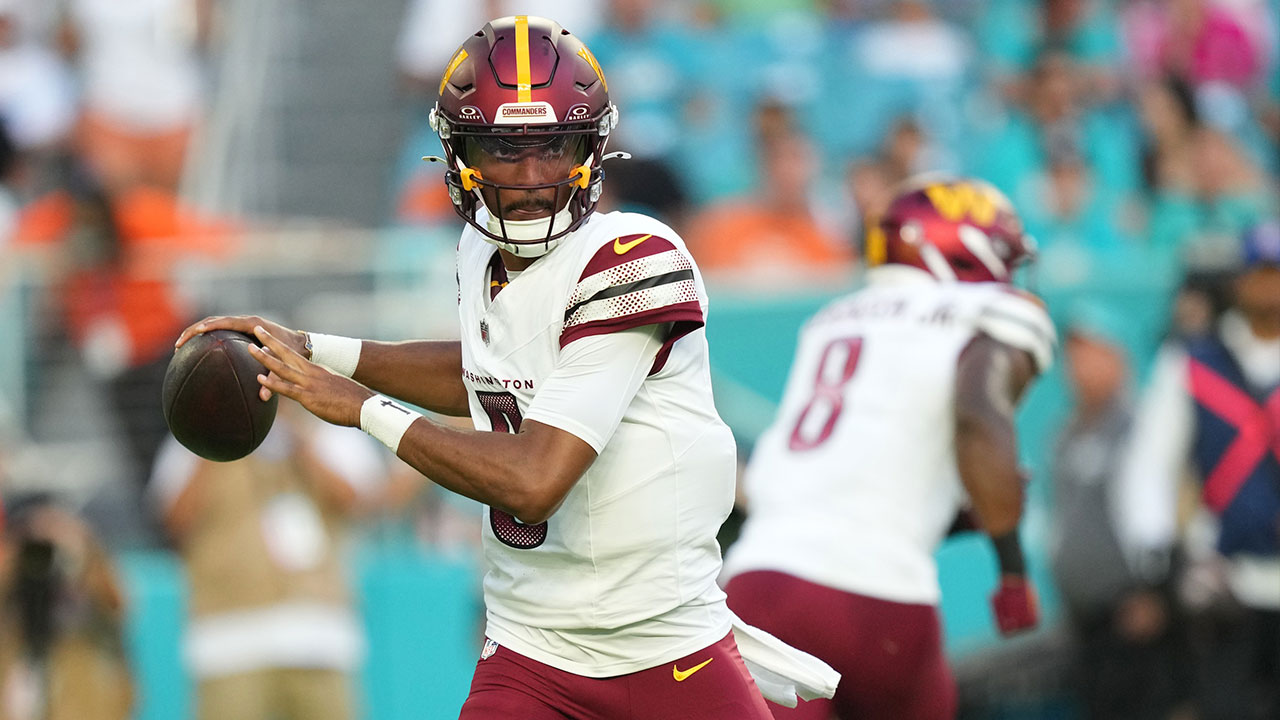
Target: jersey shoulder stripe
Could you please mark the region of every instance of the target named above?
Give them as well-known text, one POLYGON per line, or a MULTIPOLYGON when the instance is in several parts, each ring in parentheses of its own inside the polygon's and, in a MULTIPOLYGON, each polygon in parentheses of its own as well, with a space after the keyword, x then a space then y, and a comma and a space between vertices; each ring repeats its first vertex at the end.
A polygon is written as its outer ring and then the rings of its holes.
POLYGON ((694 328, 703 325, 703 314, 692 261, 686 251, 664 238, 652 235, 637 234, 620 236, 601 246, 587 263, 566 304, 563 328, 560 340, 561 347, 581 337, 618 331, 655 323, 695 323, 694 328))

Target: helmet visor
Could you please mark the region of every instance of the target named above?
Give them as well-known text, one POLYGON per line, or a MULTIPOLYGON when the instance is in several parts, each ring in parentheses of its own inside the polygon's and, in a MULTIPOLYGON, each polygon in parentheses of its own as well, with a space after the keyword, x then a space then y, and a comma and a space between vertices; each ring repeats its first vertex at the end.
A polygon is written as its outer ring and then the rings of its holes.
POLYGON ((521 162, 531 158, 540 163, 570 167, 583 162, 586 156, 586 145, 584 135, 575 133, 541 135, 463 135, 463 160, 469 167, 486 166, 495 163, 510 163, 521 162))

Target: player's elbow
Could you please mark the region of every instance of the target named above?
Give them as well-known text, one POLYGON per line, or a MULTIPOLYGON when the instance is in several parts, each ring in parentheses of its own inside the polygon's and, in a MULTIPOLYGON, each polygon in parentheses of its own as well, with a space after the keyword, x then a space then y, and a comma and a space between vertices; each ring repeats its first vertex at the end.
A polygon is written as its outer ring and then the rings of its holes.
POLYGON ((538 480, 524 484, 519 491, 511 494, 507 499, 507 511, 523 524, 532 525, 547 521, 560 507, 573 484, 554 473, 543 472, 537 474, 538 480))
POLYGON ((978 403, 958 403, 954 414, 955 428, 955 438, 957 446, 983 441, 999 435, 1003 426, 1008 424, 1004 418, 990 406, 978 403))
POLYGON ((592 446, 572 434, 549 425, 530 420, 525 422, 518 437, 521 444, 520 451, 511 456, 511 470, 513 475, 522 478, 515 493, 510 497, 512 508, 507 511, 526 524, 536 524, 546 521, 557 511, 567 496, 596 458, 596 453, 592 446))
POLYGON ((520 522, 527 525, 536 525, 547 521, 558 509, 563 502, 565 495, 545 492, 529 493, 515 501, 509 509, 510 513, 520 522))

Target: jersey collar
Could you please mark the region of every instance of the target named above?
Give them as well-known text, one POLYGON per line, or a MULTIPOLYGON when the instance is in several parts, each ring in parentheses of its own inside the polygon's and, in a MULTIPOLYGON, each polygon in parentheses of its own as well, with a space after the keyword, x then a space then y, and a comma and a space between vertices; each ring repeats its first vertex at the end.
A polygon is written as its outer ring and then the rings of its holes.
POLYGON ((870 268, 867 272, 867 284, 873 286, 895 286, 914 285, 937 284, 937 279, 927 271, 911 266, 895 264, 889 264, 870 268))

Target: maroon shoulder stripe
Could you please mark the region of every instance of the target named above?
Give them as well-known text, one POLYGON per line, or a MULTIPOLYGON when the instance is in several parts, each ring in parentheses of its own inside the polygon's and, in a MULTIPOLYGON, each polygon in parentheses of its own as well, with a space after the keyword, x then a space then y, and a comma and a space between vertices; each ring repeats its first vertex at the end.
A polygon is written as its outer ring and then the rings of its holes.
POLYGON ((613 267, 641 258, 675 249, 675 245, 670 241, 662 237, 649 234, 631 234, 617 237, 612 241, 600 247, 586 265, 579 279, 581 280, 613 267))

